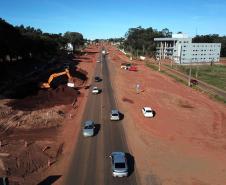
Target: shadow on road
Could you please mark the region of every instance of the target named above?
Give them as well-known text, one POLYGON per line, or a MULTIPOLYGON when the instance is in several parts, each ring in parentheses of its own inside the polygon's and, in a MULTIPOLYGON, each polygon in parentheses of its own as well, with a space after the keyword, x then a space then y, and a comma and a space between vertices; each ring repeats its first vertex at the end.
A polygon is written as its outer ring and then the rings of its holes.
POLYGON ((101 126, 100 124, 95 124, 95 128, 94 135, 95 136, 99 133, 101 126))
POLYGON ((53 175, 55 176, 50 176, 43 180, 42 182, 38 183, 38 185, 51 185, 58 180, 61 176, 62 175, 53 175))
POLYGON ((124 118, 124 114, 120 112, 119 111, 119 116, 120 120, 123 120, 124 118))
POLYGON ((126 152, 126 156, 128 165, 128 178, 134 171, 135 161, 133 156, 131 154, 127 153, 126 152))
POLYGON ((153 119, 156 115, 156 111, 153 110, 153 119))

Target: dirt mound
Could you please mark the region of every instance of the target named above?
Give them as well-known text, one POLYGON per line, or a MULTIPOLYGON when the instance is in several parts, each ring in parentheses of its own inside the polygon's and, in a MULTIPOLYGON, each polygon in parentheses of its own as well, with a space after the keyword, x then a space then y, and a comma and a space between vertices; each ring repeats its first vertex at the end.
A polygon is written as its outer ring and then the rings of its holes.
POLYGON ((72 88, 65 86, 59 86, 57 89, 40 90, 37 95, 18 100, 14 100, 14 101, 8 103, 7 105, 17 110, 32 111, 39 109, 41 109, 53 107, 59 105, 66 105, 71 104, 75 101, 76 101, 79 94, 79 91, 76 90, 72 88))

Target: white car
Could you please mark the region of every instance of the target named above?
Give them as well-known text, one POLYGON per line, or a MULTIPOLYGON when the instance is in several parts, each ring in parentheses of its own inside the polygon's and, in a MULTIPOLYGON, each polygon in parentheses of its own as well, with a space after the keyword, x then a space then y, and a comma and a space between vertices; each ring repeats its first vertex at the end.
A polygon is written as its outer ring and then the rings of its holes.
POLYGON ((112 110, 110 116, 110 120, 115 121, 119 121, 120 119, 120 114, 118 110, 112 110))
POLYGON ((94 94, 99 94, 101 90, 97 87, 93 87, 92 92, 94 94))
POLYGON ((142 112, 144 116, 144 117, 148 117, 149 118, 154 117, 154 113, 152 109, 149 107, 144 107, 142 108, 142 112))
POLYGON ((102 61, 98 60, 95 62, 99 63, 102 61))

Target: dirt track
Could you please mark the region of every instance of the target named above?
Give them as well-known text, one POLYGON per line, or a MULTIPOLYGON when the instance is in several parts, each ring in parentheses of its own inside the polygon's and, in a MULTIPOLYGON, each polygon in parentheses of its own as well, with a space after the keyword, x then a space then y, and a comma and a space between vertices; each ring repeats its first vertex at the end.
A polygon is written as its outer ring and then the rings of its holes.
POLYGON ((21 99, 2 99, 0 103, 0 139, 1 143, 0 154, 0 172, 1 176, 5 175, 9 177, 10 184, 26 185, 35 184, 39 182, 45 183, 45 178, 51 177, 53 171, 57 169, 58 173, 60 172, 62 176, 65 171, 66 159, 68 156, 64 154, 70 151, 68 147, 74 146, 76 130, 78 129, 78 122, 75 126, 74 122, 80 115, 78 114, 82 111, 81 107, 85 99, 85 95, 89 85, 89 79, 92 73, 95 63, 99 47, 91 46, 83 52, 87 53, 85 57, 79 57, 77 56, 72 59, 72 63, 75 62, 76 66, 76 71, 73 75, 78 90, 72 89, 64 85, 61 85, 54 89, 41 90, 34 94, 21 99), (47 166, 51 164, 51 168, 47 166))
POLYGON ((205 95, 179 83, 169 77, 154 71, 148 68, 140 61, 135 62, 138 66, 138 72, 133 72, 120 69, 120 64, 128 60, 126 56, 113 48, 109 47, 112 69, 111 71, 119 106, 125 115, 125 130, 130 147, 135 157, 137 168, 143 184, 164 185, 224 185, 226 184, 226 170, 225 166, 226 162, 225 152, 226 138, 226 111, 225 106, 213 101, 205 95), (153 108, 156 113, 154 119, 145 119, 140 111, 143 106, 149 106, 153 108), (136 94, 136 84, 140 84, 140 93, 136 94))

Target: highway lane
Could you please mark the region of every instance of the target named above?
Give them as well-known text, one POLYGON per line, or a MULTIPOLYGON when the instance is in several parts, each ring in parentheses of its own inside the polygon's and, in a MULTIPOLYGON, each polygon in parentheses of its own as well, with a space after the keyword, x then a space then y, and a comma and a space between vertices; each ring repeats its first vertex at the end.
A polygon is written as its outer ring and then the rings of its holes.
MULTIPOLYGON (((110 121, 110 113, 111 109, 117 108, 116 105, 112 87, 111 84, 108 65, 107 63, 108 59, 100 54, 101 63, 97 63, 95 71, 95 76, 100 76, 103 80, 100 82, 94 82, 92 83, 101 88, 102 88, 102 93, 98 95, 91 95, 91 88, 85 109, 83 117, 83 121, 90 119, 96 121, 98 133, 94 137, 84 138, 81 130, 79 135, 77 145, 74 152, 68 176, 65 185, 124 185, 133 185, 138 184, 135 176, 135 172, 132 172, 130 176, 126 178, 114 178, 112 177, 110 160, 109 155, 114 151, 120 151, 129 152, 128 149, 122 125, 124 121, 120 121, 114 122, 110 121)), ((131 157, 131 164, 133 161, 131 157)))

